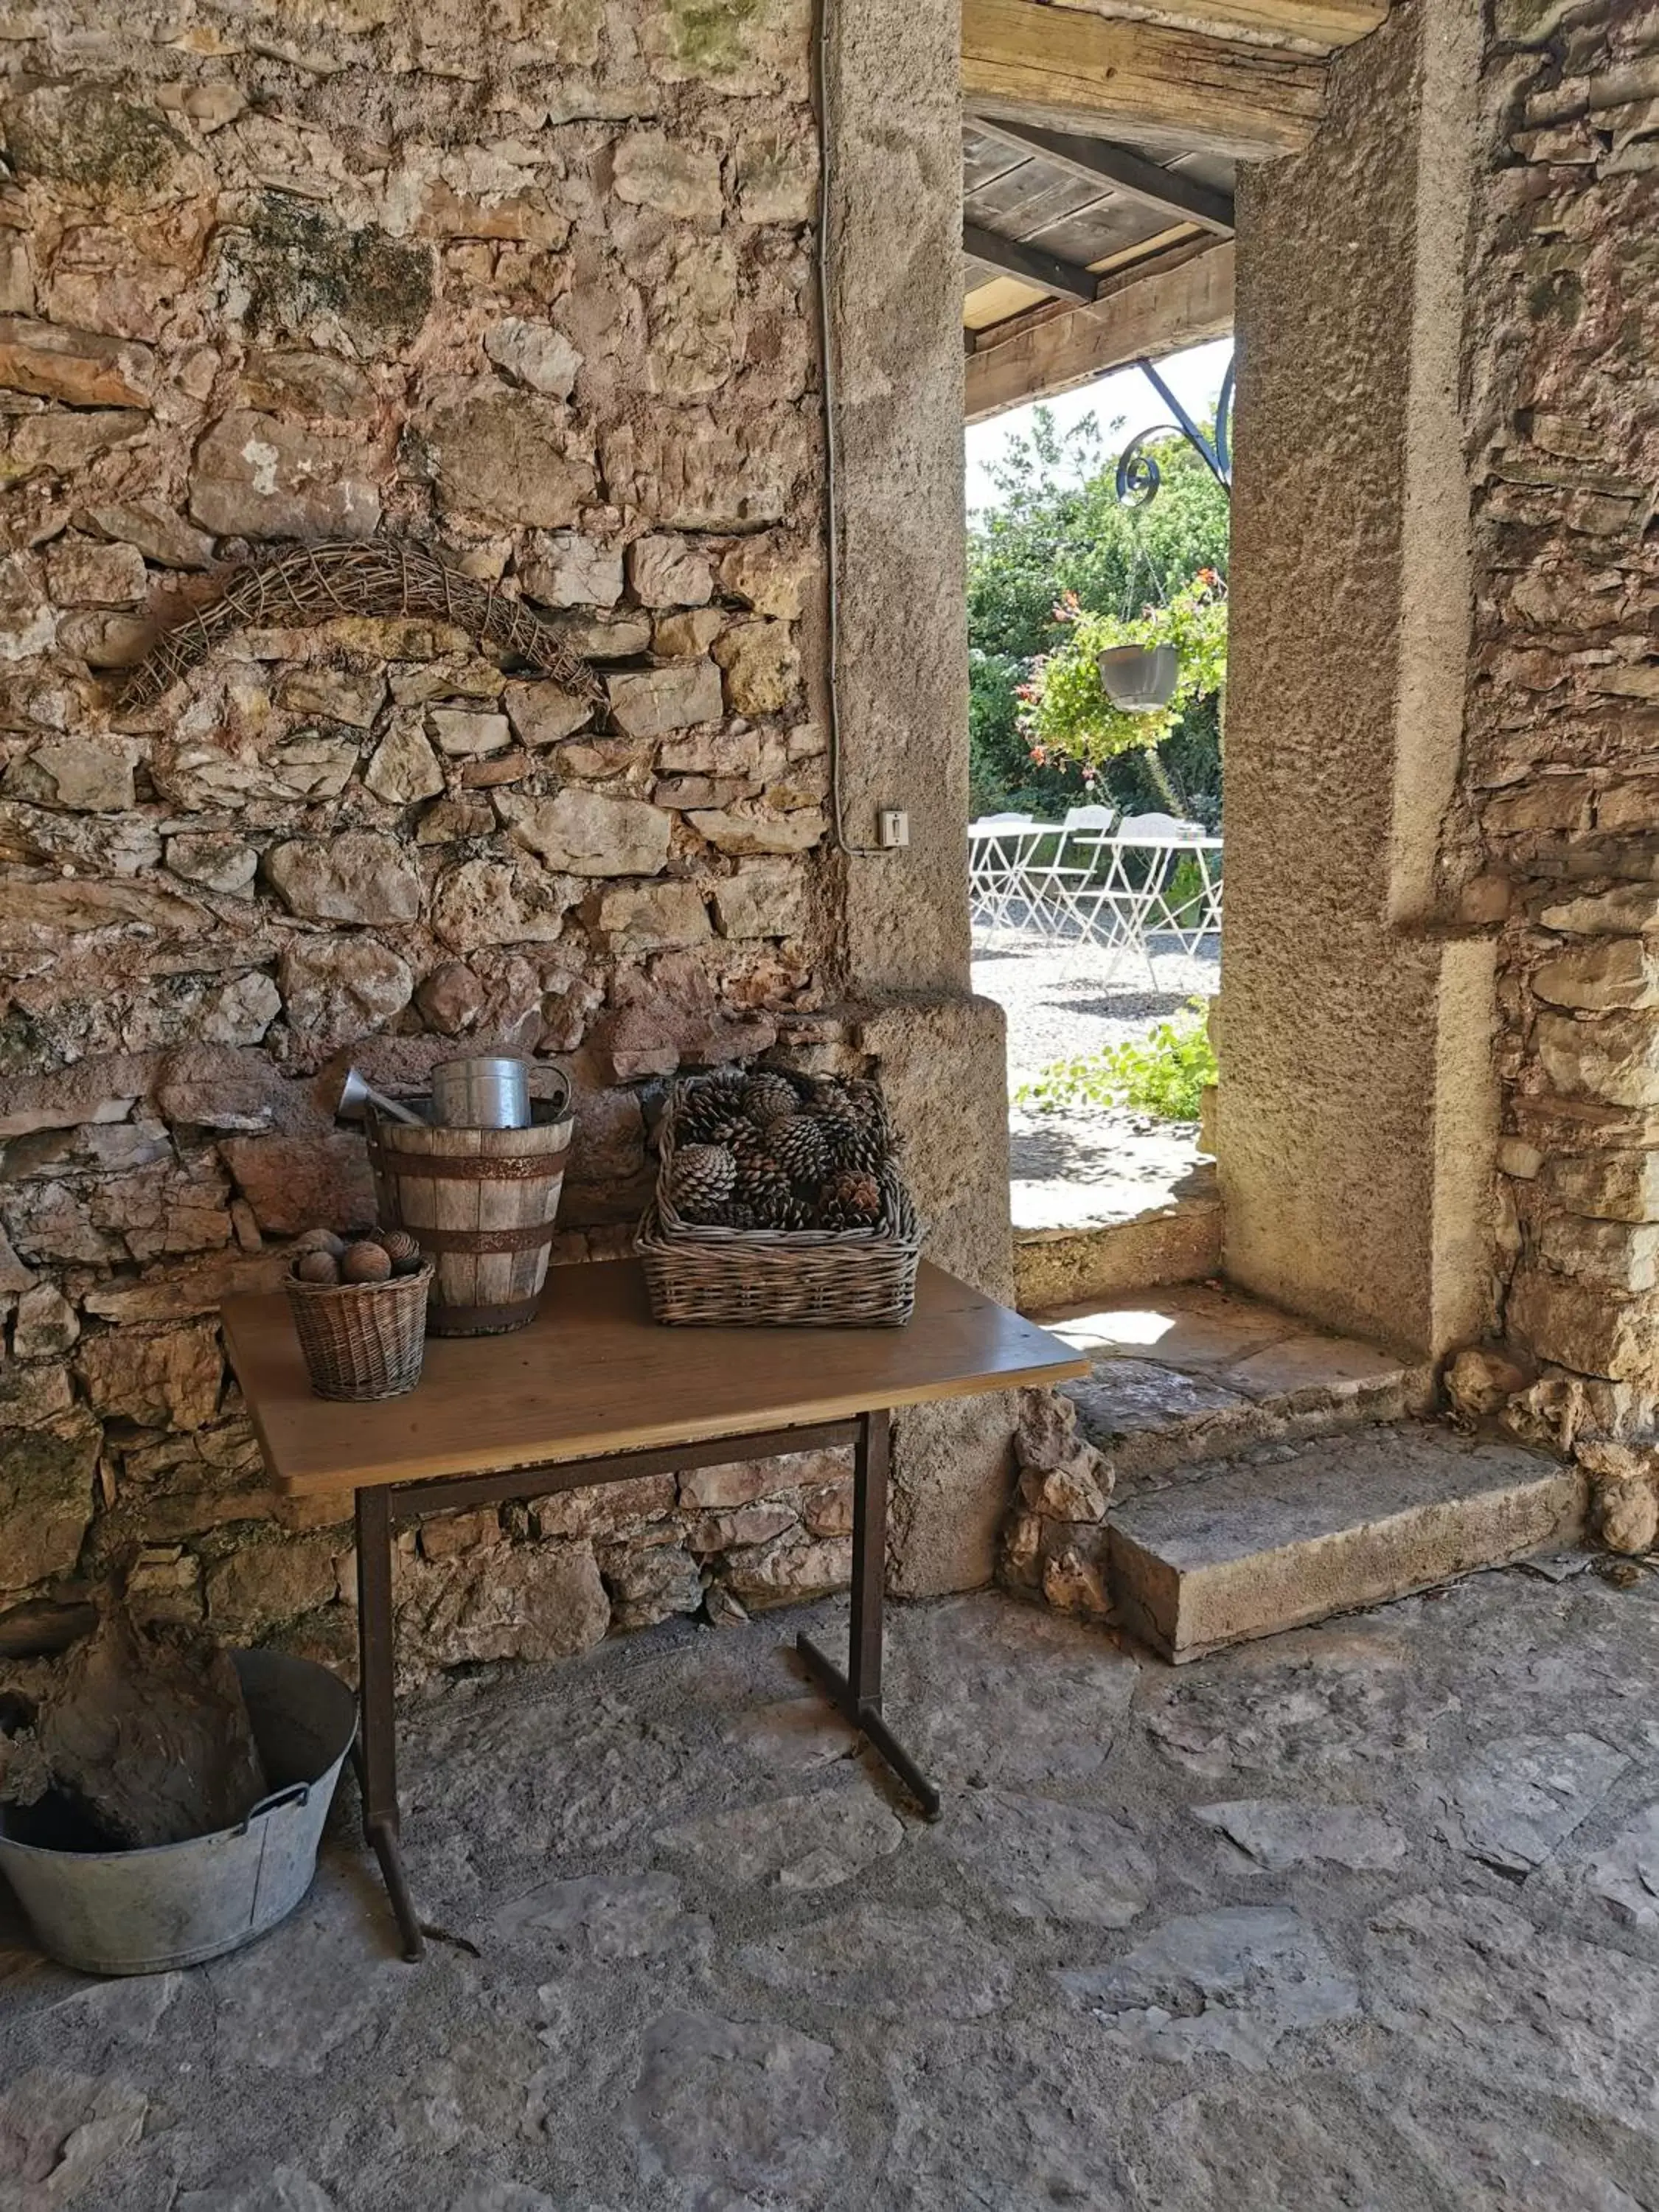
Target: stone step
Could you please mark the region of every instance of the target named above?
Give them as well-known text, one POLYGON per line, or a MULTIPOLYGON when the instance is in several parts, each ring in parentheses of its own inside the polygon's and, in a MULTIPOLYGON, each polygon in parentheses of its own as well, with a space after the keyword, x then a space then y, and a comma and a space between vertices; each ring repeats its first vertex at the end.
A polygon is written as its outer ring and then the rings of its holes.
POLYGON ((1173 1662, 1182 1662, 1235 1643, 1306 1625, 1339 1613, 1429 1589, 1477 1568, 1496 1565, 1576 1540, 1583 1529, 1584 1479, 1572 1468, 1510 1443, 1468 1439, 1439 1425, 1410 1421, 1272 1448, 1209 1470, 1202 1479, 1144 1492, 1112 1510, 1108 1527, 1107 1581, 1115 1615, 1126 1630, 1173 1662))
POLYGON ((1152 1484, 1188 1477, 1209 1462, 1231 1457, 1256 1445, 1304 1438, 1425 1411, 1434 1400, 1433 1376, 1428 1365, 1370 1344, 1322 1332, 1305 1322, 1218 1284, 1186 1284, 1044 1311, 1034 1317, 1091 1359, 1091 1376, 1066 1387, 1088 1437, 1113 1461, 1120 1498, 1152 1484))
POLYGON ((1014 1244, 1017 1304, 1023 1313, 1109 1298, 1130 1290, 1200 1281, 1214 1274, 1221 1264, 1222 1212, 1213 1164, 1202 1161, 1154 1194, 1152 1200, 1110 1220, 1035 1226, 1015 1224, 1014 1244))

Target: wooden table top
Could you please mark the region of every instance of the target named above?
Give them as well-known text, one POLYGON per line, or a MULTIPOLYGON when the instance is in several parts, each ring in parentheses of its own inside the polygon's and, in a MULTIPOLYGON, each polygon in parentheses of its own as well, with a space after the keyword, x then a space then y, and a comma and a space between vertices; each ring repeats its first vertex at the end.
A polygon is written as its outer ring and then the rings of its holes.
POLYGON ((536 1320, 505 1336, 428 1340, 422 1381, 409 1395, 360 1405, 313 1396, 283 1294, 230 1298, 222 1313, 227 1344, 273 1480, 284 1492, 310 1494, 538 1465, 847 1419, 868 1410, 1082 1377, 1090 1366, 1062 1342, 924 1260, 912 1322, 903 1329, 664 1328, 653 1322, 641 1267, 631 1260, 556 1267, 550 1275, 536 1320))

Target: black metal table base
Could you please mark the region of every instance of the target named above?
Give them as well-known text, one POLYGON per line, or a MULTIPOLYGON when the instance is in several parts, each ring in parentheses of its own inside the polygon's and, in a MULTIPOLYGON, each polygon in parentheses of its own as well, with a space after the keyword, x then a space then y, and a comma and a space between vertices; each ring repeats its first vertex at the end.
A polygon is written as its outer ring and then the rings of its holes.
POLYGON ((430 1513, 724 1463, 734 1457, 761 1458, 847 1444, 854 1446, 854 1554, 848 1666, 844 1674, 804 1634, 796 1646, 815 1682, 848 1723, 860 1731, 932 1820, 939 1817, 940 1795, 888 1727, 882 1709, 885 1551, 891 1413, 881 1408, 848 1420, 612 1455, 597 1460, 358 1490, 356 1495, 361 1728, 355 1762, 360 1783, 365 1838, 379 1862, 408 1961, 419 1960, 425 1942, 402 1858, 396 1760, 392 1577, 393 1531, 430 1513))

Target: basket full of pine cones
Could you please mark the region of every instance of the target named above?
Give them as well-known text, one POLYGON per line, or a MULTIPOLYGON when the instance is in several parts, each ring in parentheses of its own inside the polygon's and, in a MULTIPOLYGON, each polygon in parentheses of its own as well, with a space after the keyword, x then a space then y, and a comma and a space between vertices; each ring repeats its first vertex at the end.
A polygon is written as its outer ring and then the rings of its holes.
POLYGON ((912 1310, 922 1232, 896 1163, 896 1139, 876 1084, 768 1069, 721 1072, 673 1084, 659 1124, 658 1191, 637 1238, 656 1320, 667 1324, 878 1327, 903 1325, 912 1310))

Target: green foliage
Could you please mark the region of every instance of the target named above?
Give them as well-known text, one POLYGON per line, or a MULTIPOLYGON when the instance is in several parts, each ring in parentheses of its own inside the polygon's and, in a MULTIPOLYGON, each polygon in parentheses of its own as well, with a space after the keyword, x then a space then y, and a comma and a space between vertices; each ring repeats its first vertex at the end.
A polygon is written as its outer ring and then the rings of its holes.
POLYGON ((1169 1121, 1192 1121, 1199 1119, 1203 1088, 1216 1080, 1216 1061, 1208 1037, 1204 1002, 1194 998, 1182 1014, 1153 1026, 1146 1036, 1087 1054, 1052 1063, 1016 1093, 1016 1103, 1044 1113, 1079 1106, 1127 1107, 1169 1121))
POLYGON ((1216 700, 1192 701, 1167 731, 1137 732, 1139 746, 1152 736, 1152 749, 1074 757, 1055 750, 1034 762, 1018 694, 1040 658, 1063 649, 1073 634, 1077 613, 1121 617, 1164 600, 1205 568, 1225 573, 1229 518, 1227 498, 1184 441, 1170 438, 1152 447, 1164 482, 1157 499, 1145 510, 1127 511, 1116 501, 1113 460, 1096 422, 1087 418, 1064 437, 1055 434, 1048 410, 1037 409, 1029 436, 1010 440, 1002 462, 993 469, 999 504, 975 517, 969 544, 971 770, 975 813, 1015 809, 1052 819, 1083 801, 1106 799, 1128 812, 1165 808, 1214 826, 1219 818, 1220 765, 1216 700))
POLYGON ((1069 629, 1060 647, 1036 663, 1030 684, 1021 692, 1034 759, 1041 762, 1051 756, 1095 764, 1133 749, 1150 750, 1175 733, 1192 706, 1218 693, 1225 677, 1226 610, 1224 586, 1214 571, 1206 568, 1160 605, 1151 605, 1135 617, 1086 612, 1073 600, 1056 610, 1069 629), (1130 712, 1113 705, 1101 682, 1097 660, 1103 649, 1127 644, 1174 646, 1180 667, 1171 703, 1155 712, 1130 712))

